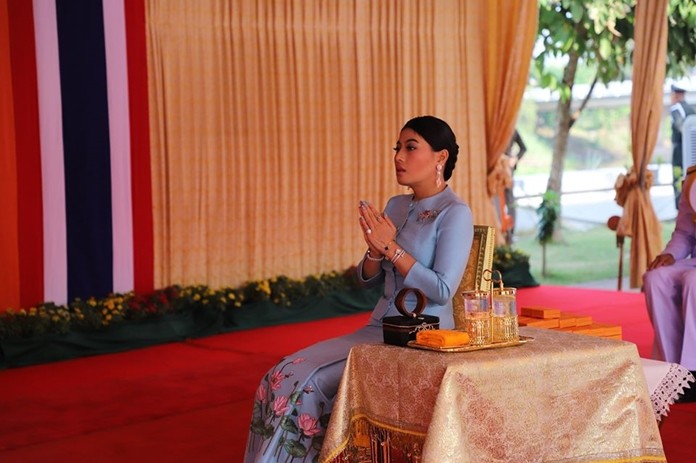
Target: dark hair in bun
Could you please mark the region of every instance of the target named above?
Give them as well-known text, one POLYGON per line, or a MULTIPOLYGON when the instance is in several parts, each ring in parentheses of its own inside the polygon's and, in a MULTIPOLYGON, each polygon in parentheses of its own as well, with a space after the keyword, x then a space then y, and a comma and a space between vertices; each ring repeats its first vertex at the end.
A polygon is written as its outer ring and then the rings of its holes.
POLYGON ((448 124, 444 121, 433 116, 419 116, 410 120, 403 126, 402 131, 407 128, 414 131, 429 143, 434 151, 439 151, 447 148, 449 155, 445 164, 444 169, 443 176, 446 181, 450 178, 455 167, 459 150, 459 146, 456 142, 456 136, 448 124))

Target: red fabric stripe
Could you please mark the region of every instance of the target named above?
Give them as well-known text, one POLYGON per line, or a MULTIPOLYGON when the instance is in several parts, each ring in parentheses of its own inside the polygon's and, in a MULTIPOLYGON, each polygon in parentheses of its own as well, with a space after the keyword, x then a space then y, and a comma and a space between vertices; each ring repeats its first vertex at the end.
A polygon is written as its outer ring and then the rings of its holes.
POLYGON ((37 82, 32 2, 21 0, 9 0, 8 5, 11 61, 15 116, 16 151, 22 154, 17 156, 17 173, 18 201, 22 206, 18 212, 18 230, 20 289, 20 302, 22 306, 27 307, 43 301, 43 230, 41 156, 39 139, 37 82))
POLYGON ((133 204, 134 291, 139 292, 148 292, 154 290, 154 255, 150 151, 147 56, 145 0, 130 0, 125 3, 126 36, 127 42, 129 95, 130 111, 132 196, 133 204))
POLYGON ((4 311, 7 307, 19 308, 19 255, 17 243, 18 239, 18 211, 16 166, 15 129, 12 88, 8 11, 7 0, 0 0, 0 311, 4 311))

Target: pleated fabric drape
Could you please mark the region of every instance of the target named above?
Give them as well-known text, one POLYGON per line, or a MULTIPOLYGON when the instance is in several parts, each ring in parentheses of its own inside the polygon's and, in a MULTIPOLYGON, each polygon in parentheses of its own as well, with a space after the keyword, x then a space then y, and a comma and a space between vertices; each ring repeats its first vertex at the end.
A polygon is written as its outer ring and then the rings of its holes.
POLYGON ((76 298, 102 297, 113 292, 137 291, 143 293, 153 291, 150 160, 144 0, 85 0, 78 3, 70 0, 1 0, 0 6, 0 190, 0 309, 30 307, 45 301, 64 304, 76 298))
POLYGON ((447 120, 456 132, 462 150, 450 186, 470 203, 477 223, 492 224, 492 210, 485 180, 494 152, 501 152, 512 131, 525 84, 536 27, 536 1, 463 2, 456 0, 388 2, 380 1, 247 2, 242 0, 147 1, 153 182, 155 285, 201 283, 219 286, 282 274, 294 277, 348 267, 359 259, 365 248, 357 224, 356 204, 363 198, 382 207, 389 196, 406 191, 395 183, 391 148, 403 123, 415 115, 432 114, 447 120))
POLYGON ((0 254, 3 258, 0 267, 0 301, 15 306, 19 305, 20 298, 19 273, 20 273, 18 235, 18 184, 16 158, 9 153, 15 153, 15 123, 13 90, 11 70, 11 55, 10 50, 8 5, 7 0, 0 0, 0 208, 3 212, 0 216, 0 254))
POLYGON ((51 302, 64 304, 76 298, 103 297, 112 292, 146 293, 169 284, 205 284, 216 288, 284 274, 296 278, 345 268, 357 262, 365 249, 356 219, 359 199, 369 200, 381 207, 391 195, 408 191, 396 184, 391 151, 403 123, 416 115, 433 114, 451 123, 462 150, 449 185, 471 205, 477 224, 495 224, 487 182, 492 158, 514 124, 535 34, 536 15, 527 10, 534 1, 442 0, 267 0, 251 2, 243 0, 0 0, 0 310, 51 302))
MULTIPOLYGON (((488 194, 492 197, 499 196, 505 187, 505 180, 510 174, 499 161, 510 141, 515 128, 517 117, 527 83, 532 51, 537 36, 538 6, 537 0, 497 0, 485 2, 486 33, 484 43, 485 106, 487 181, 488 194)), ((489 222, 497 220, 494 214, 486 216, 489 222)), ((504 241, 503 233, 497 233, 498 242, 504 241)), ((493 209, 486 209, 489 214, 494 213, 493 209)))
POLYGON ((631 237, 630 258, 630 287, 635 288, 642 287, 642 276, 648 264, 660 251, 662 247, 660 225, 652 205, 649 190, 653 183, 652 174, 647 171, 647 165, 654 149, 662 117, 663 99, 663 88, 667 42, 667 8, 668 0, 639 0, 636 5, 634 54, 631 103, 631 142, 633 165, 622 186, 624 202, 619 231, 631 237))

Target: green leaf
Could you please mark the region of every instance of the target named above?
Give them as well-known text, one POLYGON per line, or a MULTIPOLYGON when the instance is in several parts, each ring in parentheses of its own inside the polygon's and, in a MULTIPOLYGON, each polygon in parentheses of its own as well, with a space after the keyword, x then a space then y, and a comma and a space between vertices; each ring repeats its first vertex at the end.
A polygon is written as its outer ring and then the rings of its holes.
POLYGON ((550 74, 546 73, 547 74, 542 74, 540 83, 542 87, 547 88, 549 88, 551 84, 551 79, 554 77, 550 74))
POLYGON ((584 14, 585 10, 584 6, 580 3, 576 2, 570 5, 570 7, 571 16, 572 16, 574 22, 577 23, 581 22, 583 19, 584 14))
POLYGON ((298 390, 300 391, 295 391, 290 397, 289 402, 294 405, 295 404, 296 404, 298 400, 301 396, 302 394, 302 390, 298 390))
POLYGON ((298 440, 287 440, 283 445, 284 448, 289 455, 296 458, 300 458, 306 456, 308 452, 307 448, 302 445, 298 440))
POLYGON ((599 43, 599 54, 604 60, 609 59, 612 53, 612 45, 611 40, 605 36, 600 38, 599 43))
POLYGON ((564 85, 559 88, 561 101, 568 101, 571 97, 572 96, 570 87, 566 85, 564 85))
POLYGON ((320 436, 316 436, 312 439, 311 444, 312 448, 317 451, 320 451, 323 445, 324 440, 324 436, 320 436))
POLYGON ((543 197, 542 202, 537 209, 537 213, 540 217, 539 224, 539 230, 537 236, 537 240, 542 244, 546 244, 552 240, 556 223, 560 213, 560 199, 558 194, 551 190, 547 190, 543 197))
POLYGON ((294 434, 298 434, 299 433, 299 429, 292 419, 288 416, 286 415, 281 418, 280 425, 281 429, 282 429, 289 432, 294 434))

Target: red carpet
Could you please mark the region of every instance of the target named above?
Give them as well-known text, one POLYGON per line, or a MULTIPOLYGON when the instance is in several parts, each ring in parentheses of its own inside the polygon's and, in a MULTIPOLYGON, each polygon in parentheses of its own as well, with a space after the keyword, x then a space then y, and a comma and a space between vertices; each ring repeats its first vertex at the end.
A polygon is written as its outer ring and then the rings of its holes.
POLYGON ((594 321, 622 325, 623 339, 635 343, 641 357, 650 358, 653 334, 652 328, 647 313, 643 294, 634 292, 621 292, 610 290, 599 290, 545 286, 544 287, 526 288, 518 292, 518 307, 531 306, 542 306, 592 316, 594 321))
MULTIPOLYGON (((365 324, 368 313, 318 321, 244 331, 127 352, 9 370, 0 371, 0 459, 3 463, 56 461, 79 462, 234 462, 241 461, 253 396, 260 376, 283 355, 320 340, 349 332, 365 324)), ((540 305, 590 315, 597 321, 622 324, 624 339, 636 343, 642 357, 649 357, 652 333, 641 294, 559 287, 541 287, 519 290, 518 305, 540 305)), ((676 404, 662 427, 663 443, 670 463, 694 462, 687 438, 696 432, 696 404, 676 404)))

